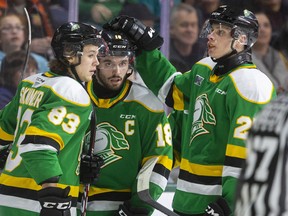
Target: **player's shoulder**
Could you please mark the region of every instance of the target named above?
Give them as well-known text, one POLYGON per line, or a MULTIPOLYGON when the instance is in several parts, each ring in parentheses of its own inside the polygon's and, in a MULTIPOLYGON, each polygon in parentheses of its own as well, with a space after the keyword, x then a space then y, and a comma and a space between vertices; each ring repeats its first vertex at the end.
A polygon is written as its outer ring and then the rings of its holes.
POLYGON ((273 96, 274 88, 274 87, 271 81, 264 73, 257 69, 251 66, 246 66, 239 68, 228 75, 231 77, 231 78, 238 94, 246 100, 255 103, 262 103, 264 104, 270 101, 273 96))
POLYGON ((133 101, 137 102, 143 106, 147 109, 154 112, 163 112, 163 103, 153 94, 151 90, 148 89, 148 88, 137 83, 132 83, 131 89, 130 89, 129 93, 125 99, 127 101, 133 101))
POLYGON ((210 69, 211 70, 213 69, 216 64, 216 62, 215 62, 210 58, 212 57, 206 57, 198 61, 195 65, 195 66, 206 67, 210 69))
POLYGON ((32 87, 38 88, 38 87, 42 86, 42 87, 50 89, 55 95, 69 102, 77 104, 82 106, 86 106, 90 104, 90 98, 83 86, 80 83, 73 79, 67 76, 49 76, 49 73, 46 73, 42 74, 37 74, 29 77, 24 80, 32 83, 32 87))

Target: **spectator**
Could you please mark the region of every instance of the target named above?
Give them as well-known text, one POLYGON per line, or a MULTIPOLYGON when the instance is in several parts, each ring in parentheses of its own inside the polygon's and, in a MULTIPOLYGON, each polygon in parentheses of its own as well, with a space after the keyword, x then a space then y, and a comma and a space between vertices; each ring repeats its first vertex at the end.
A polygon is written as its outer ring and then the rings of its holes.
POLYGON ((258 12, 254 14, 258 20, 259 24, 259 34, 258 38, 256 42, 252 48, 252 55, 253 61, 256 65, 258 69, 265 73, 272 81, 276 89, 278 94, 281 93, 288 93, 288 71, 283 60, 280 55, 281 54, 270 45, 272 34, 272 27, 269 19, 267 15, 263 12, 258 12))
POLYGON ((26 56, 26 52, 22 50, 20 50, 11 53, 5 56, 2 61, 1 65, 0 76, 0 109, 2 109, 5 105, 9 103, 15 94, 17 89, 18 83, 20 82, 21 78, 21 73, 24 73, 22 78, 25 78, 29 76, 37 73, 38 69, 37 63, 34 58, 30 55, 28 58, 27 67, 25 71, 23 71, 25 63, 26 56))
POLYGON ((258 8, 264 10, 268 17, 271 23, 272 29, 272 39, 271 43, 273 44, 278 37, 283 27, 288 20, 288 15, 287 13, 288 9, 288 5, 284 4, 284 0, 255 0, 254 9, 255 10, 258 8))
POLYGON ((203 39, 198 40, 199 34, 198 17, 195 8, 189 5, 184 3, 180 3, 173 8, 171 12, 170 21, 170 53, 169 58, 171 62, 176 68, 178 71, 185 72, 191 69, 192 65, 203 57, 206 49, 206 44, 203 43, 203 39))
POLYGON ((31 22, 32 38, 31 47, 31 51, 41 55, 47 59, 52 58, 52 50, 50 46, 51 38, 54 32, 48 6, 45 1, 35 0, 12 0, 6 1, 6 0, 0 0, 2 2, 0 5, 4 5, 5 8, 1 8, 6 14, 10 12, 16 13, 24 16, 24 7, 26 8, 30 17, 31 22), (5 5, 5 1, 8 3, 5 5))
MULTIPOLYGON (((23 50, 27 49, 26 45, 27 39, 25 35, 27 34, 27 30, 26 25, 25 18, 20 15, 14 13, 10 13, 0 18, 0 46, 2 51, 0 51, 0 62, 5 55, 15 51, 23 50)), ((44 72, 48 70, 48 61, 43 57, 33 52, 31 52, 31 54, 34 58, 36 61, 38 65, 39 72, 44 72)))
POLYGON ((287 70, 288 68, 288 39, 287 41, 288 35, 288 20, 287 20, 284 26, 283 25, 280 33, 278 37, 273 41, 271 45, 280 52, 280 55, 282 59, 285 63, 287 70))

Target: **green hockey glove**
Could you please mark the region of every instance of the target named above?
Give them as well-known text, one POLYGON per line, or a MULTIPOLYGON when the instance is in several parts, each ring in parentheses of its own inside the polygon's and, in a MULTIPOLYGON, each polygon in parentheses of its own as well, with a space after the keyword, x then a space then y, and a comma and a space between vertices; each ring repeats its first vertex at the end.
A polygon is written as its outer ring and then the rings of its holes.
POLYGON ((109 30, 121 31, 138 47, 136 48, 146 50, 148 51, 160 48, 161 47, 163 43, 163 39, 159 34, 159 33, 152 28, 148 26, 145 26, 142 22, 137 19, 123 15, 115 18, 108 23, 104 24, 102 28, 109 30))
POLYGON ((40 212, 40 216, 71 216, 70 210, 72 202, 72 197, 68 195, 70 190, 69 186, 64 189, 59 188, 55 187, 49 187, 42 189, 38 192, 38 199, 40 203, 42 208, 40 212))

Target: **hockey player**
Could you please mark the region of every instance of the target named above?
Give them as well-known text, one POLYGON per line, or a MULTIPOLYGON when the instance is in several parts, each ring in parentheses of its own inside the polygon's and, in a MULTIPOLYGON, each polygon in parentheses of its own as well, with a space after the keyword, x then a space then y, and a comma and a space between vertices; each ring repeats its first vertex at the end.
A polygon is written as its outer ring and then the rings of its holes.
POLYGON ((95 148, 94 146, 95 153, 104 159, 104 164, 101 168, 99 178, 96 183, 91 185, 89 192, 89 197, 87 209, 87 216, 98 215, 96 216, 133 215, 150 215, 153 209, 139 200, 137 193, 137 175, 143 164, 151 157, 159 157, 158 161, 151 176, 150 193, 154 199, 158 199, 164 190, 166 186, 169 174, 172 167, 172 157, 171 130, 161 102, 152 92, 145 87, 132 82, 127 79, 133 72, 134 68, 134 52, 126 36, 121 33, 116 32, 104 31, 101 35, 108 45, 109 51, 107 56, 99 58, 100 63, 92 80, 87 84, 87 89, 92 100, 96 106, 97 126, 95 148))
POLYGON ((235 216, 266 215, 288 215, 287 194, 288 194, 287 189, 287 161, 288 153, 287 136, 288 126, 287 122, 288 110, 288 98, 285 96, 281 96, 275 100, 274 100, 259 113, 249 133, 247 141, 247 159, 239 180, 240 184, 239 185, 237 194, 235 216))
MULTIPOLYGON (((97 29, 89 25, 76 22, 69 22, 59 27, 54 34, 51 44, 56 58, 49 63, 51 71, 31 76, 23 80, 19 85, 16 95, 12 100, 0 113, 0 145, 13 142, 6 164, 0 178, 0 215, 19 216, 40 216, 56 216, 76 216, 76 207, 79 190, 79 170, 83 139, 89 124, 92 108, 92 103, 82 83, 90 81, 99 62, 97 56, 102 47, 105 49, 104 43, 97 29)), ((91 158, 87 161, 82 161, 88 168, 96 163, 95 159, 91 158)))
POLYGON ((106 28, 119 29, 129 36, 139 49, 139 55, 136 59, 136 67, 147 86, 167 104, 177 110, 185 110, 186 117, 182 132, 182 144, 180 152, 181 157, 180 172, 177 182, 177 186, 173 202, 173 210, 180 215, 231 215, 235 193, 235 188, 246 154, 245 139, 254 119, 255 114, 274 98, 276 94, 272 83, 265 74, 258 70, 251 60, 251 48, 258 37, 258 23, 253 13, 247 10, 223 5, 211 14, 210 18, 203 27, 201 36, 207 38, 207 51, 209 56, 196 63, 188 73, 182 74, 175 72, 175 69, 157 49, 162 44, 163 40, 155 30, 145 26, 137 20, 124 16, 115 18, 104 26, 106 28))

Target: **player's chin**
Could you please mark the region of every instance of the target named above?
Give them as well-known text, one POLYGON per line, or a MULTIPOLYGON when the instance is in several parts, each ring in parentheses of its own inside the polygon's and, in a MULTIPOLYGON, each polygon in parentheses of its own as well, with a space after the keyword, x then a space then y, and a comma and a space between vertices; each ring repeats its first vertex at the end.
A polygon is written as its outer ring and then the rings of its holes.
POLYGON ((116 84, 115 82, 114 84, 110 85, 110 90, 116 91, 120 89, 122 86, 122 85, 118 83, 116 84))
POLYGON ((86 82, 88 82, 92 80, 93 73, 92 75, 86 76, 83 81, 86 82))

